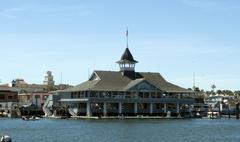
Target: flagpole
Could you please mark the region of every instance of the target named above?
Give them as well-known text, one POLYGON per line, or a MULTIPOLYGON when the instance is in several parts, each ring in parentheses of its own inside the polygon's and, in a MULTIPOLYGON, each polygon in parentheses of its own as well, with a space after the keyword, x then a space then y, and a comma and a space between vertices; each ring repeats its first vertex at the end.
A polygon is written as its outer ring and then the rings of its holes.
POLYGON ((126 34, 126 45, 128 49, 128 29, 127 27, 126 34))

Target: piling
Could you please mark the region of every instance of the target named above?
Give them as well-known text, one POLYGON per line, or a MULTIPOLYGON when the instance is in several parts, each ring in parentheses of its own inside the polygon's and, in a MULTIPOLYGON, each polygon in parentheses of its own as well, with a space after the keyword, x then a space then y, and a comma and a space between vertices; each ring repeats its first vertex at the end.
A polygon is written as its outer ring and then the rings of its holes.
POLYGON ((228 104, 228 118, 230 119, 231 118, 230 109, 230 104, 228 104))
POLYGON ((236 103, 236 119, 239 119, 239 103, 240 102, 236 103))

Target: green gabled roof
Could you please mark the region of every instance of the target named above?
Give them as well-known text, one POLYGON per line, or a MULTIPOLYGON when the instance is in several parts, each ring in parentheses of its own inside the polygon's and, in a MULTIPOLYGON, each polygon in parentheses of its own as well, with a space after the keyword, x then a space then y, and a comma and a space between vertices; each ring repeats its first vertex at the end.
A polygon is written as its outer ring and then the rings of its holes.
POLYGON ((93 80, 91 81, 87 81, 80 84, 74 87, 66 89, 67 90, 63 90, 61 91, 65 92, 68 91, 66 92, 71 91, 82 91, 89 90, 93 88, 94 88, 94 86, 100 81, 98 80, 93 80))
POLYGON ((136 79, 133 80, 126 76, 123 76, 121 72, 111 71, 95 71, 94 74, 95 74, 100 78, 96 80, 89 80, 72 88, 63 91, 86 91, 90 90, 101 91, 126 91, 131 88, 140 83, 143 81, 145 81, 149 83, 159 89, 165 92, 180 92, 184 93, 188 92, 191 93, 192 91, 185 89, 173 84, 166 81, 159 73, 143 72, 137 72, 136 75, 136 79))
POLYGON ((125 86, 123 90, 126 91, 132 88, 138 84, 139 84, 144 81, 147 81, 143 78, 139 78, 141 79, 136 79, 129 82, 126 87, 125 86))
POLYGON ((174 92, 178 93, 177 92, 181 93, 182 92, 186 92, 193 93, 193 91, 180 87, 174 84, 170 83, 163 78, 160 74, 161 73, 152 73, 146 72, 148 73, 141 73, 145 79, 156 87, 163 91, 171 93, 169 92, 174 92))

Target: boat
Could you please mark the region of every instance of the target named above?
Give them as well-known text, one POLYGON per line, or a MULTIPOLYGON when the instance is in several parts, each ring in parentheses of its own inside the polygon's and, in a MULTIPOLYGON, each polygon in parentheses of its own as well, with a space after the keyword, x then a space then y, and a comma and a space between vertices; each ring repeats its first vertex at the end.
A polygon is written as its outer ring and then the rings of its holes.
POLYGON ((1 136, 0 141, 1 142, 11 142, 12 141, 10 136, 6 135, 5 136, 1 136))
POLYGON ((219 114, 219 112, 208 112, 208 117, 211 119, 220 119, 221 118, 219 114))
POLYGON ((71 116, 78 116, 79 109, 77 108, 69 108, 68 111, 71 116))
POLYGON ((219 116, 210 116, 210 119, 221 119, 221 117, 219 116))
POLYGON ((41 119, 38 117, 32 116, 30 117, 22 116, 22 120, 27 121, 35 121, 41 119))

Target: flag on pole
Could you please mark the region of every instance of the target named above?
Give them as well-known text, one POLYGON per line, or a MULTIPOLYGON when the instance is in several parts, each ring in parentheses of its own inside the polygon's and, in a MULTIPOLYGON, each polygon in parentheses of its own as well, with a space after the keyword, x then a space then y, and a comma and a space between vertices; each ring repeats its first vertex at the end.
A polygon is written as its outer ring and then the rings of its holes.
POLYGON ((126 45, 128 49, 128 27, 125 33, 126 37, 126 45))

